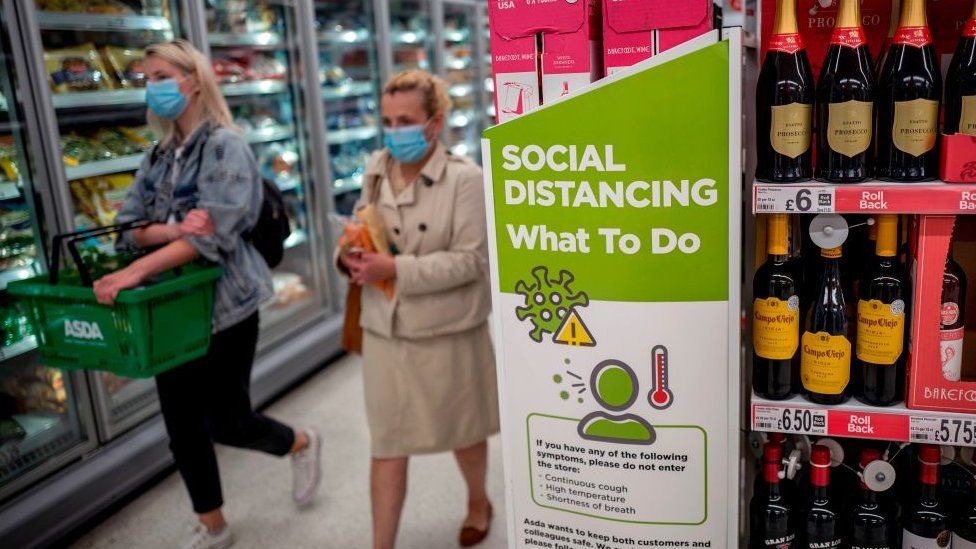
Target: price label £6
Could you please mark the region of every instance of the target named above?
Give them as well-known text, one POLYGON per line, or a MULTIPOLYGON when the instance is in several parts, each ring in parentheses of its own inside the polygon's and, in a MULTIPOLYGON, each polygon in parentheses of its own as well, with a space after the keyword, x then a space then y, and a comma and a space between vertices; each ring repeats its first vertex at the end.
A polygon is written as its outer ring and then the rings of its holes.
POLYGON ((756 213, 794 212, 805 213, 833 213, 835 209, 835 192, 833 188, 808 187, 800 188, 788 185, 770 186, 763 185, 756 188, 754 209, 756 213))
POLYGON ((938 418, 912 417, 910 422, 911 436, 912 442, 925 442, 948 445, 976 446, 976 419, 960 419, 938 418))
POLYGON ((754 409, 753 428, 759 430, 827 435, 827 412, 823 410, 800 408, 785 408, 769 406, 762 406, 756 405, 754 409))

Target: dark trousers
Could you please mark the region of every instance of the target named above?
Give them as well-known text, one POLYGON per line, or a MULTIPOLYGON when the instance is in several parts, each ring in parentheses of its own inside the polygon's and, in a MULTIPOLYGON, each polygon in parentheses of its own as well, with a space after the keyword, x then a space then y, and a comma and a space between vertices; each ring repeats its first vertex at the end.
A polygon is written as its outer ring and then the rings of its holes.
POLYGON ((213 335, 208 353, 204 357, 158 375, 156 381, 162 411, 176 465, 187 487, 195 512, 199 514, 219 509, 224 505, 213 442, 255 450, 279 456, 287 455, 294 442, 294 431, 288 426, 255 412, 251 407, 249 387, 259 328, 259 317, 256 313, 247 319, 213 335))

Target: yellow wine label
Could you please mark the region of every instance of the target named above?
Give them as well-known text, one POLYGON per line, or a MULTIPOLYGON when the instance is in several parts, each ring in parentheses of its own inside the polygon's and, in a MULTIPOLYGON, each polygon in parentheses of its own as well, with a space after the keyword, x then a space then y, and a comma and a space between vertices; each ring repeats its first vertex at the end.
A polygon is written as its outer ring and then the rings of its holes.
POLYGON ((775 360, 789 360, 795 355, 799 342, 799 297, 791 296, 787 301, 772 297, 764 299, 758 298, 754 300, 753 311, 753 344, 755 354, 763 358, 775 360))
POLYGON ((828 109, 827 140, 831 150, 849 157, 853 157, 864 152, 869 148, 872 138, 872 120, 873 102, 851 100, 840 103, 830 103, 828 109))
POLYGON ((797 158, 810 148, 812 135, 812 112, 813 106, 810 104, 792 103, 787 105, 779 105, 771 107, 770 141, 773 149, 778 153, 791 158, 797 158))
POLYGON ((894 105, 895 109, 892 130, 893 143, 899 150, 917 157, 932 150, 936 144, 938 128, 938 121, 939 101, 924 99, 917 99, 909 101, 896 101, 894 105))
POLYGON ((959 132, 968 135, 976 135, 976 95, 962 96, 962 103, 961 114, 959 122, 959 132))
POLYGON ((894 365, 903 352, 903 347, 905 327, 905 304, 903 300, 896 300, 890 304, 886 304, 877 299, 872 300, 859 300, 857 311, 857 328, 856 355, 861 361, 873 364, 888 365, 894 365))
POLYGON ((851 343, 845 336, 833 336, 825 332, 812 333, 806 330, 802 335, 801 366, 801 381, 804 388, 811 392, 822 394, 835 395, 843 393, 849 383, 850 375, 851 343))

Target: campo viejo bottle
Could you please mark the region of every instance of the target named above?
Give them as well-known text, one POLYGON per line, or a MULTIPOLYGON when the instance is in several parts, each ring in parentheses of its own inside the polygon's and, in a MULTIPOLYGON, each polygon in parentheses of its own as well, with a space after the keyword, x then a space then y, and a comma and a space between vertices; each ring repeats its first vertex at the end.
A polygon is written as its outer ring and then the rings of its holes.
POLYGON ((792 503, 782 489, 780 475, 782 464, 783 446, 775 442, 767 442, 763 448, 763 467, 762 474, 764 482, 759 486, 750 503, 750 549, 790 549, 795 539, 795 529, 793 521, 792 503))
POLYGON ((944 133, 948 134, 961 133, 969 135, 976 135, 976 2, 974 2, 972 14, 963 27, 960 41, 950 63, 946 78, 944 133))
POLYGON ((806 328, 801 339, 801 381, 805 397, 812 402, 827 405, 841 404, 846 399, 846 391, 850 378, 851 356, 851 344, 848 338, 848 327, 847 306, 842 284, 840 269, 841 247, 829 249, 822 249, 823 271, 810 307, 806 328))
POLYGON ((799 365, 797 352, 800 332, 800 290, 799 273, 795 262, 790 260, 788 245, 788 216, 784 214, 772 214, 767 217, 767 244, 768 258, 755 273, 753 287, 754 293, 752 333, 753 347, 753 388, 756 394, 764 398, 777 400, 792 397, 793 372, 799 365))
POLYGON ((839 506, 830 496, 830 469, 831 457, 829 448, 818 444, 813 446, 810 463, 811 467, 810 474, 811 496, 808 502, 808 507, 804 509, 803 516, 801 547, 818 548, 837 548, 842 547, 845 541, 843 531, 843 525, 839 514, 839 506))
POLYGON ((961 377, 964 331, 967 278, 961 266, 954 260, 952 252, 952 242, 950 242, 944 269, 940 316, 940 354, 941 366, 944 378, 950 381, 959 381, 961 377))
POLYGON ((876 262, 861 286, 857 312, 856 364, 861 374, 861 385, 857 393, 860 401, 877 406, 890 406, 898 400, 899 376, 904 375, 905 355, 904 351, 905 329, 908 316, 906 301, 910 290, 905 274, 898 257, 898 216, 893 214, 880 214, 877 218, 876 262))
POLYGON ((821 70, 817 88, 817 154, 816 177, 830 182, 847 183, 863 181, 871 175, 873 120, 875 77, 867 42, 867 36, 861 22, 860 0, 841 0, 827 56, 821 70))
POLYGON ((812 121, 814 97, 814 83, 809 61, 797 24, 796 11, 796 0, 777 0, 773 31, 758 80, 756 92, 758 154, 756 173, 757 179, 772 182, 795 182, 812 178, 812 121))
POLYGON ((925 0, 902 0, 899 24, 880 74, 876 103, 875 157, 877 177, 898 181, 916 181, 933 179, 938 176, 939 161, 938 140, 939 108, 942 92, 942 76, 936 60, 931 33, 927 24, 925 0))
POLYGON ((920 445, 918 454, 920 487, 912 502, 906 508, 903 517, 902 549, 933 549, 950 547, 951 539, 946 511, 939 497, 939 470, 941 455, 939 447, 932 445, 920 445))
MULTIPOLYGON (((851 515, 851 531, 850 549, 890 549, 894 547, 894 531, 895 525, 893 509, 862 481, 860 485, 861 489, 861 498, 851 515)), ((860 454, 859 467, 862 475, 866 466, 870 463, 881 459, 881 452, 873 448, 864 448, 860 454)))

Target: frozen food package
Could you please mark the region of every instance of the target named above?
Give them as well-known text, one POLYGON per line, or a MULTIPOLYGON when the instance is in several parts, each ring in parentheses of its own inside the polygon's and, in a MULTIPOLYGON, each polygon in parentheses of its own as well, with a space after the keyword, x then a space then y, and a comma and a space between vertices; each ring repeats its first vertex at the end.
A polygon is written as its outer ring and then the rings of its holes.
POLYGON ((12 135, 0 136, 0 182, 5 183, 13 183, 19 181, 18 155, 12 135))
POLYGON ((114 129, 131 141, 137 147, 139 151, 147 151, 157 140, 151 128, 147 125, 133 127, 127 126, 121 126, 114 129))
POLYGON ((103 63, 93 43, 86 43, 75 47, 45 51, 44 56, 45 64, 53 91, 57 93, 114 89, 114 85, 108 77, 103 63))
POLYGON ((76 166, 83 163, 111 159, 117 155, 102 143, 92 138, 75 134, 62 134, 61 139, 62 153, 65 164, 69 166, 76 166))
POLYGON ((132 174, 114 174, 86 179, 86 185, 90 191, 99 224, 110 225, 114 223, 115 216, 123 203, 134 178, 132 174))
POLYGON ((144 64, 145 53, 142 49, 113 46, 105 46, 101 49, 102 55, 116 82, 120 87, 128 89, 145 87, 146 79, 144 64))
POLYGON ((93 140, 104 146, 117 156, 127 156, 139 154, 147 149, 149 144, 144 141, 141 137, 134 138, 130 135, 122 131, 122 128, 103 128, 94 133, 93 140))
POLYGON ((135 15, 136 13, 134 9, 126 3, 119 0, 86 0, 87 6, 85 12, 108 15, 135 15))
POLYGON ((87 228, 97 226, 98 210, 95 204, 91 189, 88 186, 86 180, 74 180, 69 183, 70 191, 75 203, 75 209, 80 219, 76 219, 76 225, 80 228, 87 228))

